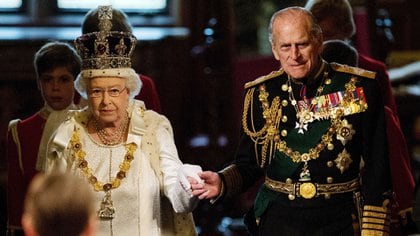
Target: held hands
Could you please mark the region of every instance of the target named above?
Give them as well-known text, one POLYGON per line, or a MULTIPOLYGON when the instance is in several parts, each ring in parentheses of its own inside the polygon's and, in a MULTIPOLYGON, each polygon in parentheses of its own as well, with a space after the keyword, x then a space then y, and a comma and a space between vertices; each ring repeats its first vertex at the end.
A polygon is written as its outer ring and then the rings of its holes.
POLYGON ((192 196, 196 196, 200 199, 212 199, 216 198, 220 195, 222 187, 222 181, 220 177, 217 173, 209 171, 202 171, 201 167, 197 165, 184 164, 179 168, 178 173, 180 183, 184 190, 191 194, 192 196))
POLYGON ((187 178, 190 182, 192 193, 193 195, 198 197, 200 199, 212 199, 218 197, 221 192, 222 184, 221 178, 220 177, 217 173, 209 171, 203 171, 205 172, 198 173, 198 175, 202 181, 202 182, 197 181, 193 178, 187 178))
POLYGON ((194 196, 192 193, 192 189, 191 184, 192 182, 197 183, 204 183, 204 181, 199 177, 198 173, 202 173, 202 169, 201 167, 197 165, 183 164, 178 170, 178 174, 180 183, 184 190, 188 192, 190 195, 194 196))

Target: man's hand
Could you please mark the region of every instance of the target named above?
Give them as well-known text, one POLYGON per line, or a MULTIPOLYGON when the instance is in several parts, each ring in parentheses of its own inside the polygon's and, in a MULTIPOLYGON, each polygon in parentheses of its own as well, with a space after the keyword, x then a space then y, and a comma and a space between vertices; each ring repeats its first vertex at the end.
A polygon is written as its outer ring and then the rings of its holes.
POLYGON ((220 194, 222 185, 222 182, 220 177, 217 173, 209 171, 205 171, 198 174, 200 178, 204 181, 204 183, 200 183, 194 179, 192 178, 188 178, 190 182, 193 195, 198 197, 200 199, 211 199, 216 197, 220 194))

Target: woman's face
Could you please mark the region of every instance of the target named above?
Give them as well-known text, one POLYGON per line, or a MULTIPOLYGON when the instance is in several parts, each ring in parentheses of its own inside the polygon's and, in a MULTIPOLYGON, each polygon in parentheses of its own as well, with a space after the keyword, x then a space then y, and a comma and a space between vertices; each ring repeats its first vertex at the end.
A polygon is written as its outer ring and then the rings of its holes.
POLYGON ((129 92, 126 86, 126 79, 118 77, 97 77, 90 80, 87 87, 88 101, 89 106, 97 120, 105 126, 113 126, 117 123, 123 120, 126 114, 126 110, 128 106, 129 98, 129 92))
POLYGON ((62 110, 69 106, 72 103, 74 94, 74 84, 73 86, 74 77, 70 71, 65 66, 54 68, 41 74, 38 79, 38 86, 41 92, 42 96, 44 100, 52 109, 57 110, 62 110))

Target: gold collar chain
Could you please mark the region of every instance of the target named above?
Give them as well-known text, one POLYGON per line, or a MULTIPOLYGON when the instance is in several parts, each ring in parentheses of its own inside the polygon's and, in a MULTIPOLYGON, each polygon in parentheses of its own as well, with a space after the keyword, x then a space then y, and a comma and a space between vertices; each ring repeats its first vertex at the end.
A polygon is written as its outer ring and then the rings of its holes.
POLYGON ((80 134, 78 130, 75 130, 72 135, 70 142, 71 143, 71 147, 74 153, 74 157, 77 162, 77 167, 82 171, 83 175, 87 178, 89 182, 93 187, 95 191, 101 191, 108 192, 109 190, 118 188, 120 185, 122 180, 126 177, 127 173, 131 166, 131 162, 134 158, 134 153, 138 146, 134 143, 125 144, 126 153, 122 162, 119 166, 119 170, 116 175, 113 179, 106 183, 99 181, 96 176, 95 177, 92 170, 89 166, 88 163, 85 159, 86 153, 83 149, 82 144, 80 140, 80 134))
MULTIPOLYGON (((253 111, 248 110, 254 106, 252 105, 254 88, 250 89, 245 97, 243 117, 242 118, 242 123, 244 131, 254 142, 256 144, 262 144, 261 159, 257 158, 257 161, 262 168, 266 162, 267 152, 269 155, 269 164, 273 155, 273 150, 276 149, 291 158, 292 162, 305 162, 316 159, 319 157, 320 152, 326 148, 332 146, 331 142, 334 134, 343 127, 342 117, 345 115, 343 109, 338 109, 330 114, 331 120, 331 125, 325 134, 321 136, 321 141, 306 153, 300 153, 287 146, 286 141, 281 139, 279 132, 279 125, 282 114, 282 109, 279 103, 279 98, 277 95, 273 100, 271 106, 268 100, 269 94, 266 90, 264 85, 260 85, 259 90, 260 93, 258 97, 263 109, 263 116, 266 122, 262 128, 258 131, 255 130, 253 120, 253 111), (248 126, 247 117, 248 112, 250 112, 251 118, 251 124, 254 130, 250 130, 248 126)), ((357 79, 353 76, 345 86, 345 94, 343 98, 343 104, 345 107, 356 87, 357 79)), ((257 152, 256 155, 258 157, 257 152)))
MULTIPOLYGON (((321 136, 321 141, 314 147, 309 149, 308 153, 302 153, 298 152, 287 146, 286 140, 280 140, 280 135, 278 138, 276 144, 276 148, 292 159, 293 162, 306 162, 310 160, 314 160, 318 158, 321 151, 322 151, 331 144, 333 135, 343 126, 341 119, 344 115, 343 109, 337 109, 335 113, 331 114, 331 125, 325 134, 321 136)), ((345 85, 345 89, 346 99, 350 96, 349 94, 353 93, 357 79, 352 77, 349 82, 345 85)))

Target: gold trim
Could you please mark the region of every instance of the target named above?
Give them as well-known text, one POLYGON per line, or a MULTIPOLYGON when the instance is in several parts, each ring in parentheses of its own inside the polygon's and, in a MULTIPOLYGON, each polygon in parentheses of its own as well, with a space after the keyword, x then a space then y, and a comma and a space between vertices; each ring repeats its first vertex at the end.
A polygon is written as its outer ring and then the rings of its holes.
POLYGON ((363 236, 387 236, 390 234, 387 232, 372 230, 364 229, 363 228, 361 236, 362 235, 363 236))
POLYGON ((363 217, 362 222, 365 223, 372 223, 379 224, 388 225, 390 224, 389 220, 385 219, 381 219, 369 217, 363 217))
POLYGON ((270 179, 266 175, 264 185, 272 190, 290 195, 301 197, 309 199, 315 197, 315 196, 333 194, 344 193, 353 191, 359 189, 360 185, 359 180, 357 179, 342 183, 326 184, 322 184, 307 182, 286 183, 270 179))
POLYGON ((233 197, 235 195, 241 192, 241 187, 243 183, 242 177, 240 173, 235 164, 232 164, 220 171, 218 172, 224 176, 224 180, 226 185, 224 189, 227 198, 233 197))
POLYGON ((362 225, 362 229, 372 229, 376 230, 389 231, 389 227, 384 225, 377 224, 363 223, 362 225))
POLYGON ((384 219, 388 217, 388 214, 384 213, 380 213, 367 211, 363 211, 363 217, 371 217, 384 219))
POLYGON ((348 66, 349 65, 344 65, 337 63, 330 63, 331 66, 333 70, 341 72, 348 73, 364 77, 372 79, 375 79, 376 77, 376 72, 371 71, 356 67, 348 66))
POLYGON ((256 79, 252 81, 248 82, 244 85, 244 88, 247 89, 261 83, 266 81, 272 78, 279 76, 284 73, 284 72, 283 68, 281 68, 277 71, 273 71, 267 75, 259 77, 256 79))
POLYGON ((390 213, 390 209, 389 209, 382 207, 370 205, 365 205, 363 208, 364 211, 371 211, 385 213, 390 213))

